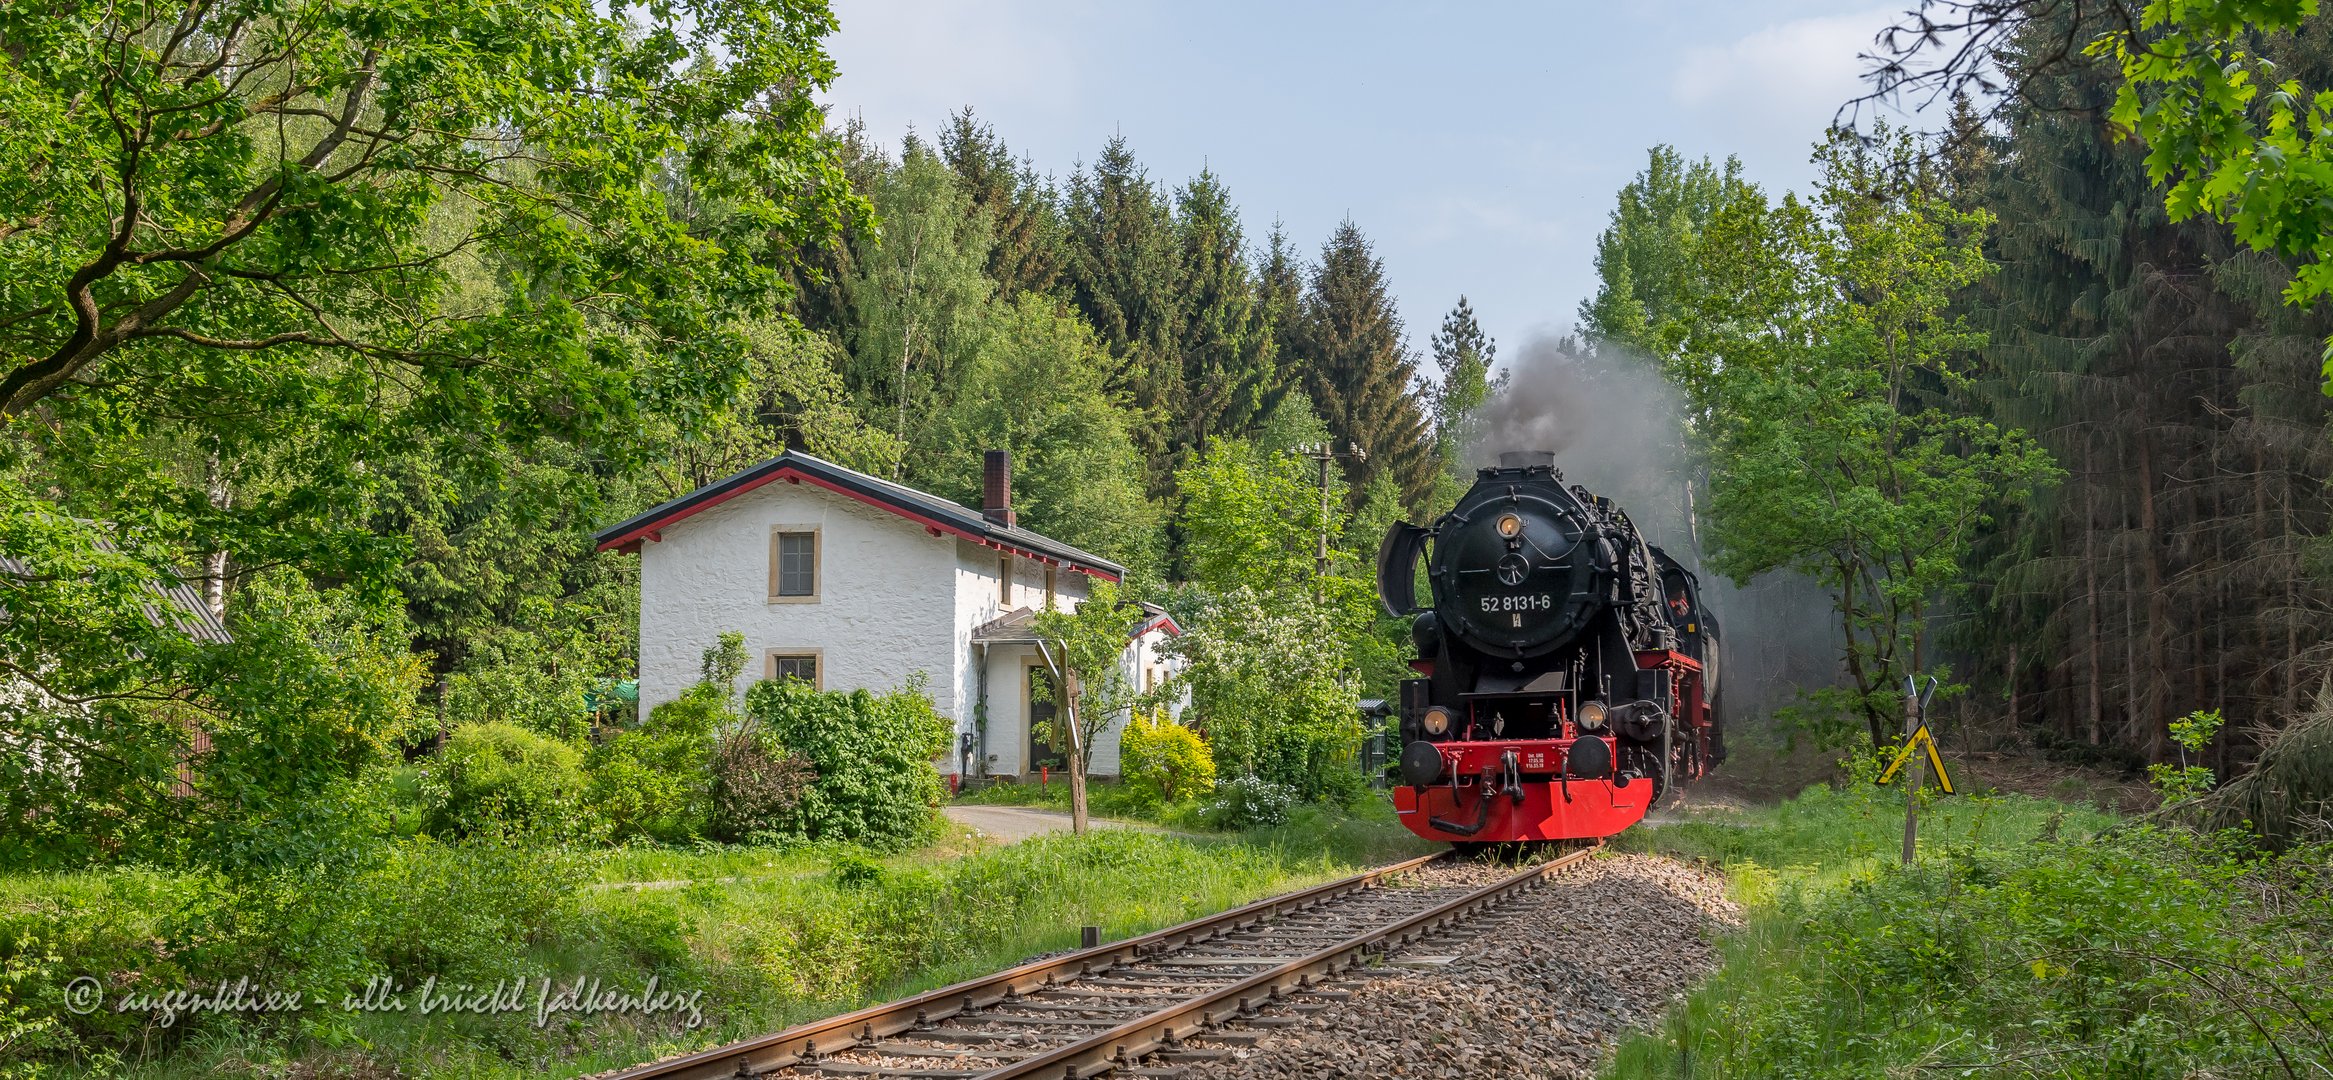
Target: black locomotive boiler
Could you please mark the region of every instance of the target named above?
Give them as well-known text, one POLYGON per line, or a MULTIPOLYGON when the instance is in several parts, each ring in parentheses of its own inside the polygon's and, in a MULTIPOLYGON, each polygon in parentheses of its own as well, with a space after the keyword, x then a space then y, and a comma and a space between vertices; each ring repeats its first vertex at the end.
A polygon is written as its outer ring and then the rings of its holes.
POLYGON ((1718 708, 1719 634, 1691 573, 1643 538, 1622 508, 1576 485, 1566 487, 1549 453, 1508 454, 1486 469, 1452 511, 1428 527, 1397 523, 1380 546, 1377 569, 1381 599, 1393 615, 1415 615, 1416 677, 1403 681, 1400 698, 1401 760, 1395 806, 1406 826, 1421 836, 1458 844, 1609 837, 1633 824, 1675 786, 1701 777, 1724 757, 1718 708), (1421 604, 1415 590, 1421 556, 1431 596, 1421 604))

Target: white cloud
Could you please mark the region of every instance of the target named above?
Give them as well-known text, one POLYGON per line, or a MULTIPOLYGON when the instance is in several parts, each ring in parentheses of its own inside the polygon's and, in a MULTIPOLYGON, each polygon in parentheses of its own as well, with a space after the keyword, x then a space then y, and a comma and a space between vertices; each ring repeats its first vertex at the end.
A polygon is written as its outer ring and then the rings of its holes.
POLYGON ((879 141, 893 144, 910 123, 930 135, 951 112, 970 104, 984 114, 1024 110, 1074 100, 1079 92, 1078 48, 1068 32, 1079 19, 1075 10, 1045 10, 1049 5, 975 5, 932 0, 839 0, 834 6, 840 30, 826 41, 839 73, 825 100, 837 121, 859 114, 879 141))
POLYGON ((1841 105, 1864 92, 1865 63, 1857 56, 1872 49, 1874 35, 1894 20, 1895 10, 1881 7, 1867 12, 1801 19, 1762 28, 1730 42, 1685 48, 1672 80, 1671 99, 1713 129, 1748 137, 1745 142, 1778 135, 1805 147, 1830 124, 1841 105))

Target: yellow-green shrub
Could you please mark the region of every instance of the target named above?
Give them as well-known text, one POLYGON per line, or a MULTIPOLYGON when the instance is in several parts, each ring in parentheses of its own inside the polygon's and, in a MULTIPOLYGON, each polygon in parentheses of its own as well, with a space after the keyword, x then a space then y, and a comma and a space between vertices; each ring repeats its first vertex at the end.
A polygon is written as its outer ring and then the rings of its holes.
POLYGON ((537 831, 562 834, 590 834, 599 831, 587 804, 589 785, 582 753, 570 745, 509 723, 485 723, 459 728, 449 738, 442 757, 442 799, 433 815, 432 831, 445 836, 495 835, 537 831))
POLYGON ((1147 789, 1169 803, 1213 790, 1216 764, 1207 745, 1194 730, 1166 718, 1137 715, 1128 723, 1121 740, 1121 766, 1124 778, 1130 786, 1147 789))

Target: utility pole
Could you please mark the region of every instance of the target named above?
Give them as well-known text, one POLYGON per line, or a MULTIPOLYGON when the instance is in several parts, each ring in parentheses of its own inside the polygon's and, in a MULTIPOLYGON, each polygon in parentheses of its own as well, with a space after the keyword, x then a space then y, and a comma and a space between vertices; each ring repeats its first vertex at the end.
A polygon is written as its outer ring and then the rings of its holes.
POLYGON ((1906 724, 1905 728, 1906 750, 1911 756, 1911 773, 1905 787, 1907 798, 1906 818, 1902 850, 1902 864, 1908 868, 1914 863, 1916 854, 1918 794, 1926 778, 1926 760, 1912 744, 1923 736, 1925 707, 1935 691, 1936 679, 1930 678, 1926 692, 1922 693, 1916 677, 1906 676, 1905 706, 1906 724))
POLYGON ((1297 452, 1317 462, 1320 500, 1320 512, 1314 593, 1316 601, 1320 596, 1320 580, 1328 576, 1330 565, 1329 531, 1334 518, 1331 509, 1331 463, 1338 458, 1348 458, 1357 462, 1366 460, 1366 450, 1354 442, 1348 442, 1348 449, 1343 452, 1333 450, 1328 442, 1300 446, 1297 452))

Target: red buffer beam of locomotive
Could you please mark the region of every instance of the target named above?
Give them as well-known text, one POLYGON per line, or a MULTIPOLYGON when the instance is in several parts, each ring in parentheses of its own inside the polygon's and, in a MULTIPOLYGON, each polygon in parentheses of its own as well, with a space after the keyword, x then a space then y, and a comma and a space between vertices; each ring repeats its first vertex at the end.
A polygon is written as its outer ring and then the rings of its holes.
MULTIPOLYGON (((1404 826, 1425 839, 1455 843, 1488 843, 1601 838, 1617 834, 1643 819, 1654 793, 1654 784, 1639 780, 1624 787, 1608 780, 1530 778, 1519 785, 1520 799, 1501 790, 1494 771, 1487 783, 1481 773, 1457 785, 1394 788, 1394 807, 1404 826), (1483 827, 1472 833, 1450 831, 1436 822, 1471 824, 1479 820, 1483 827)), ((1469 758, 1480 751, 1529 750, 1535 746, 1552 748, 1553 743, 1464 743, 1469 758)))

